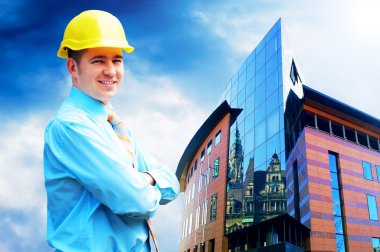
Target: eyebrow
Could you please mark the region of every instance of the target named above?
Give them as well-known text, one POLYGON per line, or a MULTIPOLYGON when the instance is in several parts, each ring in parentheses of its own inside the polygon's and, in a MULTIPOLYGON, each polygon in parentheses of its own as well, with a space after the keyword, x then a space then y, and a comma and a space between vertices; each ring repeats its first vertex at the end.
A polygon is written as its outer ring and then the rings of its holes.
MULTIPOLYGON (((98 59, 104 59, 108 57, 104 55, 97 55, 89 59, 90 61, 98 59)), ((113 56, 113 59, 123 59, 123 56, 121 55, 117 55, 113 56)))

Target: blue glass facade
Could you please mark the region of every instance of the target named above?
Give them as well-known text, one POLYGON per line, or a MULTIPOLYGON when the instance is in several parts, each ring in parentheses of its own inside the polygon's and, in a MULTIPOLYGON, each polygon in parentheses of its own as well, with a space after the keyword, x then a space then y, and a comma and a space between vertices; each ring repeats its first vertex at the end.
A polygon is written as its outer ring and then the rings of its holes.
POLYGON ((285 165, 284 122, 284 104, 283 57, 281 19, 279 19, 244 62, 233 76, 219 101, 227 100, 231 107, 242 108, 243 112, 239 116, 236 121, 230 128, 230 150, 227 185, 226 228, 226 234, 236 231, 241 228, 277 215, 286 212, 285 179, 284 173, 285 165))

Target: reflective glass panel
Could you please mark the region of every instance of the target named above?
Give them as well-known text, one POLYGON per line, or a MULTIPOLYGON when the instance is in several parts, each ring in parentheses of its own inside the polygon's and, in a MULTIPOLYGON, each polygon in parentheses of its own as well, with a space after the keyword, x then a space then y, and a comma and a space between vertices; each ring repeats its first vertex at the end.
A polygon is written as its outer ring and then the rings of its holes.
POLYGON ((261 85, 262 85, 265 79, 265 68, 263 68, 257 72, 255 78, 256 88, 261 85))
POLYGON ((278 107, 279 103, 278 96, 278 90, 276 90, 272 95, 267 98, 266 103, 267 113, 270 113, 271 112, 278 107))
POLYGON ((376 166, 377 178, 378 182, 380 182, 380 165, 376 165, 375 168, 376 166))
POLYGON ((262 121, 265 117, 265 103, 262 103, 261 105, 256 108, 255 115, 255 120, 256 124, 262 121))
POLYGON ((278 46, 277 43, 277 36, 273 36, 266 44, 266 58, 268 59, 274 55, 276 56, 277 46, 278 46))
POLYGON ((364 176, 364 178, 369 180, 373 180, 372 173, 371 164, 365 161, 362 161, 363 170, 364 176))
POLYGON ((258 146, 265 142, 266 134, 266 124, 264 119, 262 122, 258 124, 255 128, 255 146, 258 146))
POLYGON ((235 81, 232 82, 231 91, 231 99, 235 99, 237 95, 238 82, 236 78, 235 81))
POLYGON ((341 215, 341 204, 340 199, 339 190, 335 189, 332 189, 332 197, 333 209, 334 215, 342 216, 341 215))
POLYGON ((251 52, 251 53, 247 58, 247 65, 251 64, 255 62, 255 51, 251 52))
POLYGON ((247 82, 246 89, 246 94, 247 98, 250 94, 252 94, 255 88, 255 77, 249 78, 249 81, 247 82))
POLYGON ((277 56, 276 54, 274 55, 270 58, 266 64, 265 69, 266 67, 266 76, 270 75, 277 67, 277 56))
POLYGON ((230 105, 231 101, 231 90, 230 89, 226 91, 225 101, 226 100, 230 105))
POLYGON ((343 234, 343 230, 342 219, 340 216, 334 216, 334 220, 335 232, 338 234, 343 234))
POLYGON ((265 165, 266 151, 265 144, 262 144, 262 145, 256 148, 254 153, 255 157, 254 159, 255 161, 255 166, 264 163, 264 167, 265 165))
POLYGON ((339 189, 338 177, 337 173, 333 172, 330 172, 331 182, 331 184, 332 188, 337 189, 339 189))
POLYGON ((243 104, 244 106, 245 96, 245 89, 243 89, 245 88, 241 89, 238 95, 238 105, 241 109, 243 104))
POLYGON ((376 197, 371 195, 367 195, 367 199, 369 214, 369 218, 372 220, 378 220, 378 212, 377 208, 376 197))
POLYGON ((254 113, 252 113, 248 115, 245 120, 245 130, 246 132, 251 130, 252 128, 253 130, 254 122, 254 113))
POLYGON ((245 67, 244 69, 239 75, 239 82, 238 89, 239 93, 244 87, 245 89, 246 79, 246 72, 245 67))
POLYGON ((256 56, 256 69, 260 70, 258 69, 260 69, 264 66, 265 62, 265 50, 262 50, 258 52, 256 56))
POLYGON ((275 90, 277 90, 279 85, 278 84, 278 73, 277 71, 273 71, 275 72, 270 73, 266 80, 267 91, 267 95, 271 94, 275 90))
POLYGON ((284 130, 281 130, 280 133, 280 147, 281 149, 280 148, 281 151, 285 150, 285 143, 284 130))
POLYGON ((268 114, 267 121, 267 137, 269 138, 271 137, 278 132, 279 132, 279 110, 277 109, 269 115, 268 114))
POLYGON ((248 132, 245 137, 245 147, 244 152, 247 153, 251 152, 253 150, 254 146, 254 130, 252 130, 248 132))
MULTIPOLYGON (((280 130, 284 129, 284 109, 283 104, 280 104, 279 108, 280 116, 280 130)), ((281 102, 282 100, 282 96, 281 94, 279 98, 280 100, 281 102)))
POLYGON ((280 151, 280 140, 279 133, 278 133, 272 137, 268 140, 266 144, 267 146, 267 154, 266 158, 267 160, 270 159, 275 152, 278 154, 280 151))
POLYGON ((344 236, 340 234, 337 234, 336 236, 336 240, 337 252, 344 252, 346 251, 345 248, 344 236))
POLYGON ((265 85, 264 83, 258 87, 257 88, 255 94, 256 94, 255 97, 255 104, 256 108, 262 103, 264 102, 265 98, 265 85))
POLYGON ((336 157, 335 155, 330 153, 329 156, 329 163, 330 171, 337 173, 337 164, 336 157))
POLYGON ((374 251, 379 252, 380 252, 380 238, 372 238, 372 245, 374 249, 374 251))
POLYGON ((255 94, 254 93, 252 94, 251 95, 247 97, 246 102, 246 115, 248 115, 254 111, 254 107, 255 103, 254 102, 255 98, 255 94))

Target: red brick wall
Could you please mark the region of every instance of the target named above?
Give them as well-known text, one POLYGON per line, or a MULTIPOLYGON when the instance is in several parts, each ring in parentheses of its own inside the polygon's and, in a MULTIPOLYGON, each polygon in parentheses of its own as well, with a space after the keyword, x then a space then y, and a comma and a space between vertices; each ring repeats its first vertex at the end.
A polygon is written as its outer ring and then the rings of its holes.
POLYGON ((195 195, 189 204, 185 204, 183 215, 181 231, 181 238, 180 251, 193 251, 194 246, 197 246, 197 251, 200 251, 201 242, 205 242, 205 252, 209 250, 209 240, 215 239, 215 252, 223 251, 227 251, 227 241, 224 237, 224 227, 226 182, 228 158, 229 132, 230 115, 228 113, 216 126, 199 147, 197 152, 190 164, 190 168, 198 158, 198 167, 192 176, 185 188, 185 195, 184 199, 186 200, 195 183, 195 195), (201 206, 200 215, 199 228, 194 230, 196 218, 196 208, 200 205, 207 199, 208 200, 207 215, 207 224, 202 226, 202 219, 203 211, 201 206), (207 168, 208 161, 211 168, 210 177, 210 181, 206 188, 203 181, 202 190, 198 194, 198 185, 200 172, 204 173, 207 168), (217 209, 216 220, 210 222, 210 216, 211 206, 210 208, 211 196, 217 193, 217 209), (192 221, 191 234, 186 236, 183 240, 182 234, 184 222, 189 217, 192 212, 192 221), (214 162, 218 157, 220 158, 219 167, 219 175, 214 180, 212 177, 212 169, 214 162), (221 129, 221 142, 215 147, 215 135, 221 129), (209 156, 207 154, 207 145, 211 139, 213 140, 212 150, 209 156), (205 157, 202 165, 200 162, 200 156, 203 149, 205 149, 205 157), (204 230, 204 239, 203 237, 204 230))
MULTIPOLYGON (((380 237, 380 221, 369 220, 369 216, 366 195, 368 194, 376 196, 379 217, 380 215, 380 182, 376 179, 380 174, 376 174, 375 165, 380 165, 380 153, 366 148, 350 142, 310 128, 306 128, 300 137, 287 163, 287 176, 290 183, 292 176, 290 170, 295 159, 297 159, 302 174, 299 179, 300 186, 305 179, 308 181, 300 191, 301 196, 300 201, 304 200, 301 209, 301 222, 307 225, 311 228, 311 234, 310 243, 312 251, 336 251, 335 231, 334 227, 328 152, 330 151, 338 153, 338 163, 341 173, 341 184, 343 188, 343 214, 346 220, 346 232, 348 239, 348 246, 349 251, 372 251, 372 237, 380 237), (362 164, 363 160, 371 163, 372 167, 373 181, 364 179, 362 164), (302 207, 309 210, 302 212, 302 207)), ((288 210, 292 209, 291 205, 288 210)))

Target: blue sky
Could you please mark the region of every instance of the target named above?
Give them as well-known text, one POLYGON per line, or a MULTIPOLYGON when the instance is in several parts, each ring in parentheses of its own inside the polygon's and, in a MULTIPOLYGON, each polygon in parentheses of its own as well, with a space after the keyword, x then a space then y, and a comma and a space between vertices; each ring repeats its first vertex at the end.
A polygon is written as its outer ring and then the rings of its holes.
MULTIPOLYGON (((278 18, 282 17, 286 26, 291 48, 306 82, 309 86, 380 119, 379 101, 380 85, 380 31, 379 2, 375 0, 353 1, 302 0, 280 1, 248 0, 234 1, 177 1, 173 0, 159 1, 99 0, 67 1, 20 1, 0 0, 0 41, 3 51, 0 76, 3 81, 0 90, 0 114, 2 118, 0 140, 0 251, 50 251, 44 240, 45 228, 46 200, 43 182, 42 157, 44 128, 68 93, 71 85, 65 67, 65 61, 55 56, 65 27, 72 17, 87 9, 99 9, 111 12, 123 22, 129 42, 136 48, 134 53, 125 57, 125 82, 113 103, 123 118, 127 121, 140 143, 174 171, 184 149, 194 133, 215 107, 222 92, 234 72, 278 18)), ((182 194, 175 202, 160 209, 154 221, 163 252, 177 251, 180 237, 182 194)))

